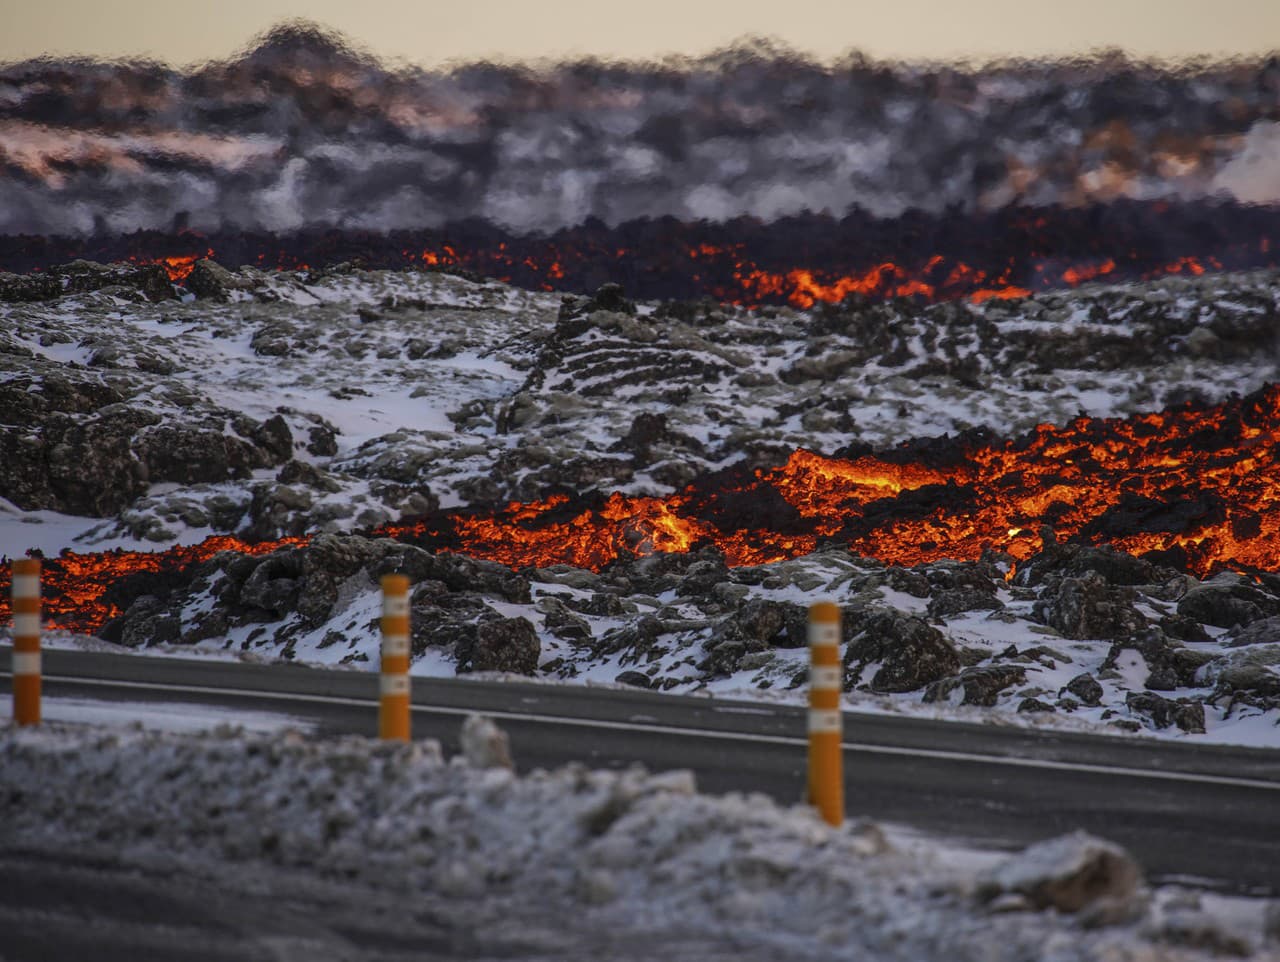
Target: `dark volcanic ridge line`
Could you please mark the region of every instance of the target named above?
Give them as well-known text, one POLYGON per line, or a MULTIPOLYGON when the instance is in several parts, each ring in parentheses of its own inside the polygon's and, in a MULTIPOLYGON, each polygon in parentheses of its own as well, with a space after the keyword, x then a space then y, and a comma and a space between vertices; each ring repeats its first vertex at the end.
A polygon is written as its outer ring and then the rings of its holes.
POLYGON ((588 293, 611 281, 641 299, 703 299, 750 305, 789 303, 802 308, 852 297, 905 297, 928 301, 956 298, 1016 297, 1096 280, 1115 282, 1275 266, 1280 258, 1280 209, 1212 200, 1178 204, 1125 200, 1082 207, 1006 207, 987 213, 914 211, 888 220, 860 210, 839 218, 811 213, 767 222, 745 216, 727 223, 683 222, 671 217, 637 219, 611 228, 599 220, 551 232, 523 234, 475 219, 435 229, 388 231, 318 229, 279 233, 230 231, 209 233, 148 231, 87 237, 18 235, 0 237, 0 270, 22 273, 47 270, 77 259, 163 264, 174 281, 185 279, 197 259, 209 257, 226 266, 320 271, 341 264, 377 269, 442 269, 501 280, 528 289, 588 293))

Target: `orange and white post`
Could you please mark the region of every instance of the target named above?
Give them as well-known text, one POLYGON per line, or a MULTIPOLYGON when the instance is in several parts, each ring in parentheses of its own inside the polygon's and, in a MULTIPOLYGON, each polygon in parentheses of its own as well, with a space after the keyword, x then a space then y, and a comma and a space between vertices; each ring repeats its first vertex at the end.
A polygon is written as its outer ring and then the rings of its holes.
POLYGON ((41 625, 40 560, 20 559, 12 562, 12 591, 13 637, 12 670, 13 718, 18 725, 35 725, 41 721, 41 625))
POLYGON ((829 602, 820 602, 810 606, 808 635, 810 650, 810 691, 808 724, 809 742, 808 798, 826 822, 834 826, 842 825, 844 817, 844 790, 842 766, 842 718, 840 708, 842 688, 842 669, 840 661, 841 613, 838 606, 829 602))
POLYGON ((383 601, 380 682, 379 738, 386 740, 410 741, 410 631, 409 578, 403 575, 384 575, 381 579, 383 601))

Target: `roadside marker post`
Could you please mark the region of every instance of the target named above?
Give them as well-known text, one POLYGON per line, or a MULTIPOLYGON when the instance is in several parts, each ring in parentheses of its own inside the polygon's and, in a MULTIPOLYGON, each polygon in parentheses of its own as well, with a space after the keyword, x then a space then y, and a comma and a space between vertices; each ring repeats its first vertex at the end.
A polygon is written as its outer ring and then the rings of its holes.
POLYGON ((17 725, 37 725, 41 719, 41 638, 40 560, 34 559, 19 559, 12 563, 12 597, 13 631, 12 674, 13 719, 17 725))
POLYGON ((840 826, 844 819, 844 791, 842 765, 842 718, 840 708, 842 685, 842 669, 840 661, 841 615, 839 606, 829 602, 819 602, 810 607, 808 633, 810 652, 810 690, 808 724, 809 741, 808 802, 815 806, 825 821, 834 826, 840 826))
POLYGON ((410 741, 410 634, 409 577, 391 574, 381 578, 383 604, 380 679, 379 737, 384 740, 410 741))

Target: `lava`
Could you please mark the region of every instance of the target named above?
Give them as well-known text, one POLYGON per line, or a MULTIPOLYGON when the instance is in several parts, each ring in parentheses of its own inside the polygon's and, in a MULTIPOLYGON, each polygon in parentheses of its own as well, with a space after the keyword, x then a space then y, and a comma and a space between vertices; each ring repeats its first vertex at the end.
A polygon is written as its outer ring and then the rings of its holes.
POLYGON ((214 252, 212 248, 207 248, 204 254, 188 254, 150 258, 135 255, 128 258, 131 263, 142 265, 158 264, 164 268, 171 282, 178 284, 184 283, 192 272, 197 261, 203 258, 214 258, 214 252))
MULTIPOLYGON (((750 565, 797 557, 828 543, 844 544, 854 553, 905 566, 945 559, 974 559, 993 551, 1022 567, 1043 549, 1045 536, 1113 547, 1203 576, 1224 568, 1280 570, 1280 385, 1211 407, 1189 405, 1125 419, 1079 418, 1063 427, 1041 426, 1020 437, 999 442, 955 438, 908 444, 877 454, 845 460, 797 449, 782 466, 750 472, 732 469, 704 478, 666 497, 553 495, 542 501, 510 504, 496 511, 457 511, 376 530, 375 535, 403 539, 434 550, 452 550, 519 568, 563 563, 598 570, 617 560, 715 546, 732 566, 750 565)), ((228 550, 259 554, 306 543, 298 538, 250 545, 227 536, 162 552, 65 553, 45 562, 46 612, 52 625, 94 632, 120 613, 109 587, 124 576, 147 571, 161 578, 228 550)), ((0 619, 7 616, 9 567, 0 564, 0 619)))
POLYGON ((225 266, 310 271, 345 263, 374 268, 464 271, 534 290, 589 293, 605 282, 620 282, 631 296, 646 299, 705 298, 750 307, 778 304, 807 308, 852 297, 917 299, 922 301, 1007 299, 1099 280, 1113 282, 1277 266, 1275 209, 1226 204, 1117 202, 1093 207, 1006 208, 990 213, 910 214, 884 221, 860 212, 838 219, 821 215, 797 216, 766 224, 746 217, 725 223, 688 223, 669 218, 628 222, 612 228, 596 220, 546 235, 516 235, 481 221, 457 223, 433 230, 382 233, 332 230, 288 234, 140 232, 131 236, 78 238, 0 237, 0 269, 19 272, 46 269, 76 258, 162 264, 176 283, 184 280, 199 257, 213 257, 225 266))

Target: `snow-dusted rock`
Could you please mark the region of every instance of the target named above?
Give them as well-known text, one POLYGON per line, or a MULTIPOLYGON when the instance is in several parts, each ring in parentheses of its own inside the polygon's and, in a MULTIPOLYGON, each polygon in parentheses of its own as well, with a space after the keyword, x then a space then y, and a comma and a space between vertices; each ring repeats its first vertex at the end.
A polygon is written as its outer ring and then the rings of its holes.
POLYGON ((465 719, 460 732, 460 745, 463 756, 472 767, 483 769, 492 768, 515 769, 511 756, 507 734, 490 719, 481 715, 471 714, 465 719))
POLYGON ((1136 897, 1142 873, 1128 853, 1113 843, 1079 831, 1034 844, 994 866, 982 878, 979 885, 979 897, 989 900, 1011 893, 1023 896, 1036 908, 1054 908, 1064 912, 1077 912, 1102 899, 1123 903, 1136 897))

